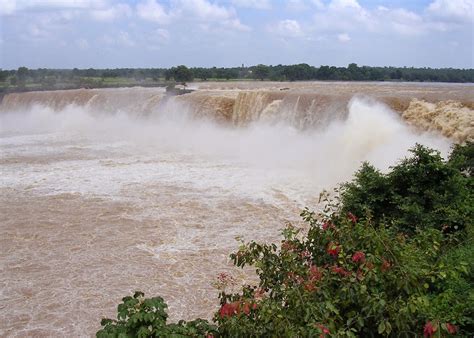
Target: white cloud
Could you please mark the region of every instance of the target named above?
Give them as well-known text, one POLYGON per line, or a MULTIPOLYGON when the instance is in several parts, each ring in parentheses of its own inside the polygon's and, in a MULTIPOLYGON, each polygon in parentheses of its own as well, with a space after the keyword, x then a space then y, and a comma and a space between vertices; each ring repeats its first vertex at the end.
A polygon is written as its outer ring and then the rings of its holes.
POLYGON ((0 14, 7 14, 5 15, 13 14, 16 12, 25 10, 46 9, 53 10, 76 9, 88 9, 103 8, 108 6, 108 0, 40 0, 42 1, 34 0, 0 0, 0 14))
POLYGON ((451 21, 464 21, 471 22, 471 26, 474 19, 474 0, 434 0, 428 7, 428 13, 435 17, 445 19, 451 21))
POLYGON ((246 31, 251 29, 247 26, 242 24, 238 18, 234 9, 230 7, 226 7, 204 0, 176 0, 172 2, 172 7, 168 10, 162 5, 155 0, 145 0, 137 4, 137 15, 143 19, 155 22, 161 24, 170 24, 179 20, 183 21, 195 21, 199 23, 199 27, 206 27, 211 23, 220 27, 225 27, 233 30, 246 31))
POLYGON ((268 26, 268 31, 275 33, 280 36, 283 37, 294 38, 303 36, 303 32, 301 27, 298 21, 294 20, 286 19, 287 20, 282 20, 277 23, 276 25, 268 26))
POLYGON ((64 20, 70 20, 80 15, 99 21, 112 21, 122 17, 130 17, 132 14, 132 10, 128 4, 122 3, 113 4, 108 0, 43 0, 39 1, 23 0, 0 0, 0 15, 9 15, 22 13, 22 15, 34 15, 34 18, 44 15, 46 13, 51 16, 56 16, 60 15, 64 20))
POLYGON ((351 8, 352 9, 360 9, 362 8, 358 2, 357 0, 332 0, 328 7, 331 9, 337 9, 335 10, 351 8))
POLYGON ((14 0, 0 0, 0 15, 6 15, 13 14, 17 9, 16 1, 14 0))
POLYGON ((119 31, 116 35, 112 36, 110 35, 106 35, 102 36, 99 40, 99 42, 110 46, 129 47, 133 47, 135 44, 134 40, 131 38, 129 33, 124 31, 119 31))
POLYGON ((193 15, 201 19, 205 19, 206 21, 227 20, 232 18, 235 14, 233 10, 216 4, 211 3, 205 0, 180 0, 181 8, 183 11, 193 15))
POLYGON ((205 0, 177 0, 178 7, 174 10, 182 16, 190 20, 198 21, 201 23, 200 27, 204 27, 211 23, 215 25, 233 30, 244 31, 249 31, 251 27, 242 24, 236 14, 235 9, 218 5, 205 0))
POLYGON ((232 0, 232 4, 239 7, 249 8, 260 9, 269 9, 272 7, 270 1, 268 0, 232 0))
POLYGON ((316 8, 321 9, 325 7, 325 6, 322 0, 313 0, 311 1, 312 3, 316 8))
POLYGON ((89 48, 89 43, 86 39, 82 38, 80 38, 75 40, 75 43, 78 48, 84 50, 89 48))
POLYGON ((168 24, 171 19, 171 14, 167 13, 164 7, 155 0, 147 0, 138 4, 137 5, 137 13, 139 17, 145 20, 151 21, 162 24, 168 24))
POLYGON ((18 17, 17 22, 18 26, 22 28, 19 36, 22 40, 30 42, 42 40, 51 40, 58 39, 64 31, 68 30, 71 26, 71 21, 78 16, 78 12, 75 10, 59 10, 61 11, 45 12, 42 11, 34 14, 29 13, 18 17))
POLYGON ((458 9, 454 10, 450 4, 456 2, 462 3, 461 7, 467 9, 469 0, 435 0, 429 7, 427 11, 419 13, 413 12, 403 8, 391 8, 383 6, 379 6, 374 9, 368 9, 361 6, 357 0, 333 0, 324 8, 317 11, 314 16, 314 23, 311 27, 315 33, 343 34, 350 31, 352 35, 363 34, 377 34, 409 37, 425 35, 434 31, 445 31, 456 28, 453 24, 449 25, 445 22, 435 18, 433 12, 435 9, 441 11, 441 6, 445 6, 444 14, 459 18, 462 12, 458 9))
POLYGON ((132 11, 129 5, 121 3, 107 8, 94 10, 91 11, 91 15, 95 20, 102 21, 112 21, 122 17, 129 17, 132 15, 132 11))
MULTIPOLYGON (((119 59, 118 54, 124 60, 140 49, 152 48, 164 50, 162 63, 172 62, 172 55, 180 54, 183 58, 182 63, 207 64, 218 62, 256 63, 261 62, 251 53, 245 53, 246 47, 257 50, 271 62, 292 62, 296 60, 318 60, 314 55, 335 63, 353 58, 360 64, 364 58, 371 59, 376 63, 391 62, 410 65, 414 62, 426 62, 434 66, 440 60, 439 64, 465 65, 467 59, 472 58, 472 48, 473 0, 428 0, 422 9, 419 5, 402 8, 398 4, 406 2, 352 0, 130 0, 0 0, 0 14, 11 17, 0 17, 4 34, 5 65, 16 66, 16 52, 12 41, 24 45, 25 55, 37 55, 35 51, 49 51, 57 48, 61 55, 89 48, 89 53, 94 53, 99 41, 111 51, 110 60, 119 59), (61 41, 67 41, 71 52, 61 47, 61 41), (251 29, 250 25, 256 25, 253 34, 240 34, 251 29), (427 50, 433 51, 433 59, 415 55, 428 55, 427 50), (85 26, 88 34, 96 32, 95 38, 82 34, 85 26), (278 45, 285 47, 277 52, 271 49, 278 45), (118 52, 132 46, 138 46, 122 53, 118 52), (268 39, 269 35, 273 36, 278 44, 268 39), (189 53, 196 57, 185 61, 189 53), (126 18, 126 22, 114 22, 126 18), (343 52, 335 55, 335 50, 343 52), (262 11, 271 7, 271 11, 262 11)), ((141 58, 132 58, 125 62, 145 63, 149 54, 141 58)), ((64 60, 50 56, 49 65, 61 64, 64 60)), ((31 64, 41 64, 32 58, 31 64)), ((107 64, 98 57, 97 62, 107 64)), ((68 55, 72 60, 76 55, 68 55)))
POLYGON ((404 9, 394 9, 396 10, 389 11, 386 16, 387 22, 396 32, 405 35, 418 35, 426 32, 426 30, 428 27, 424 22, 422 17, 413 12, 408 11, 404 9))
POLYGON ((365 29, 371 29, 374 25, 374 21, 370 12, 360 6, 356 0, 332 0, 327 7, 321 10, 318 10, 314 16, 314 22, 313 29, 317 31, 340 32, 344 32, 365 29))
POLYGON ((343 42, 341 43, 349 42, 351 40, 350 36, 346 33, 340 33, 342 34, 338 34, 337 37, 338 41, 343 42))
POLYGON ((35 0, 18 0, 17 3, 24 4, 28 7, 34 7, 68 9, 68 8, 73 9, 82 9, 99 8, 107 6, 110 2, 106 0, 43 0, 39 1, 35 0))
POLYGON ((233 18, 233 19, 225 21, 222 23, 224 27, 226 27, 240 31, 251 31, 251 29, 249 26, 242 24, 238 18, 233 18))

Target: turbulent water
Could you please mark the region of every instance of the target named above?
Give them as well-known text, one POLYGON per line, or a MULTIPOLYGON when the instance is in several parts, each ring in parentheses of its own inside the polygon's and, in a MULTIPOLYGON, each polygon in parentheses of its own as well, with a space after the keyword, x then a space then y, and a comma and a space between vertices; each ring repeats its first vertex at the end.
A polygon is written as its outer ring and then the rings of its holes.
POLYGON ((231 268, 227 256, 238 244, 236 238, 278 241, 280 228, 288 221, 298 224, 298 211, 305 206, 315 208, 321 191, 349 178, 363 160, 368 160, 384 171, 406 154, 408 148, 419 142, 447 153, 453 141, 473 140, 473 87, 457 85, 408 85, 305 83, 292 84, 278 83, 206 83, 194 85, 196 92, 168 98, 162 90, 138 88, 44 92, 6 95, 0 106, 0 232, 0 336, 92 336, 98 328, 101 316, 113 316, 120 298, 135 290, 142 290, 148 295, 162 295, 168 303, 172 319, 209 318, 216 307, 217 292, 211 285, 218 272, 231 271, 243 283, 249 276, 231 268))

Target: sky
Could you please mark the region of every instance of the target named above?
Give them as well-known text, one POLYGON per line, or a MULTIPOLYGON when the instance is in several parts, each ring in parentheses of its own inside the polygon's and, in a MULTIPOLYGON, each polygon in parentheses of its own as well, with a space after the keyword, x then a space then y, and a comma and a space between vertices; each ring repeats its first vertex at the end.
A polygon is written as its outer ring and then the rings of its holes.
POLYGON ((23 65, 29 68, 80 68, 169 67, 183 64, 188 66, 219 67, 264 64, 270 65, 306 63, 316 66, 325 65, 346 66, 350 63, 372 66, 394 66, 474 68, 474 0, 211 0, 0 0, 0 69, 15 69, 23 65))

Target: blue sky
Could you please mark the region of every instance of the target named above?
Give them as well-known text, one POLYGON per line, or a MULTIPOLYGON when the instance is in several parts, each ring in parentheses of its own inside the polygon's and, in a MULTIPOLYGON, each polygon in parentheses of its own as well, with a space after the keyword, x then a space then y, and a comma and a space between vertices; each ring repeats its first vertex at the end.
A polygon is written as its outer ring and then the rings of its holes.
POLYGON ((362 65, 381 66, 390 65, 397 66, 474 68, 474 0, 268 0, 4 0, 0 0, 0 69, 14 69, 20 66, 59 68, 169 67, 180 64, 191 66, 230 66, 262 64, 285 64, 306 63, 317 66, 326 65, 344 66, 352 62, 362 65))

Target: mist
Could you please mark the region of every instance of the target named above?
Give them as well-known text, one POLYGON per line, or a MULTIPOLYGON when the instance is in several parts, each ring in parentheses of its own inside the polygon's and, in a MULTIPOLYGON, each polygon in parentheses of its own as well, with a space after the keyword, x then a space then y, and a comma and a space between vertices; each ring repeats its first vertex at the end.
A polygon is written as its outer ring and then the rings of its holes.
MULTIPOLYGON (((349 102, 347 120, 336 119, 323 128, 299 130, 284 122, 255 121, 246 127, 237 128, 216 123, 208 119, 195 119, 183 104, 166 105, 165 111, 145 117, 132 112, 119 111, 112 114, 100 114, 86 107, 68 105, 63 109, 56 111, 46 106, 34 105, 27 111, 2 114, 0 118, 2 139, 2 145, 6 147, 4 155, 15 151, 17 145, 31 143, 26 152, 30 155, 38 155, 48 150, 37 140, 80 146, 99 152, 108 150, 112 156, 139 158, 140 162, 147 158, 175 158, 176 166, 168 175, 179 169, 184 172, 173 179, 177 182, 184 180, 200 186, 215 185, 247 192, 259 196, 272 186, 305 186, 304 191, 314 194, 324 188, 330 188, 345 180, 349 180, 364 160, 368 161, 378 168, 384 171, 406 155, 408 149, 419 143, 438 150, 446 156, 451 144, 448 139, 432 133, 421 133, 406 125, 397 114, 383 104, 368 98, 356 97, 349 102), (187 169, 182 164, 191 161, 187 169), (198 175, 196 165, 202 170, 198 175)), ((58 147, 55 152, 66 153, 67 147, 58 147)))

